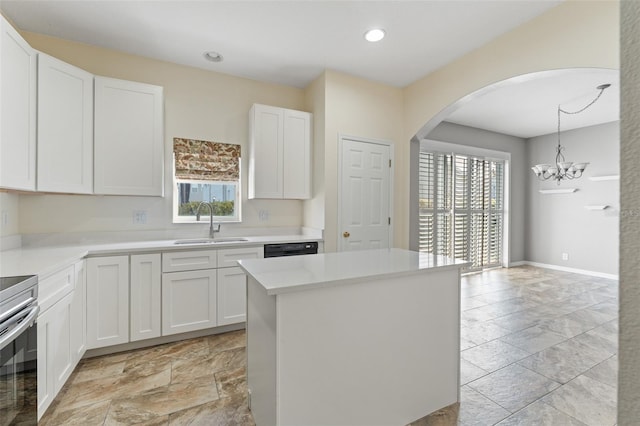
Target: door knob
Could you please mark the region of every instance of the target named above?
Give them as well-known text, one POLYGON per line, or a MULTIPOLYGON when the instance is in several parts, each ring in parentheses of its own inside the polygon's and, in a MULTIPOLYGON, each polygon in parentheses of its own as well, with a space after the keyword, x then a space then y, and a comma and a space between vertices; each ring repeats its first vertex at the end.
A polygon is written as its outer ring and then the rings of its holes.
POLYGON ((344 238, 348 238, 350 235, 351 234, 347 231, 345 231, 344 233, 343 231, 343 236, 344 238))

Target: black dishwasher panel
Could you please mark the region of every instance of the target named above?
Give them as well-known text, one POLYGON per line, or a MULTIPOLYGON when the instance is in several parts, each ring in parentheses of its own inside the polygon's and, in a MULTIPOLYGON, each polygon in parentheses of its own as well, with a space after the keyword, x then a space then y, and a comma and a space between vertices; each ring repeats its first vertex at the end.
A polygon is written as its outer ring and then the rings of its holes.
POLYGON ((295 243, 269 244, 264 244, 264 258, 277 257, 290 256, 314 254, 318 254, 318 242, 299 242, 295 243))

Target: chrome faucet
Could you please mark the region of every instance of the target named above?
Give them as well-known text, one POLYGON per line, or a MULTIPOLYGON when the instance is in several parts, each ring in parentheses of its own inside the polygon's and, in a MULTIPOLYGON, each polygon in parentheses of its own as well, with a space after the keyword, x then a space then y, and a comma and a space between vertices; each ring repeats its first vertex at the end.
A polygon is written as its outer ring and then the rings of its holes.
POLYGON ((217 224, 217 228, 214 230, 213 223, 213 216, 215 197, 212 202, 200 202, 196 210, 196 217, 197 221, 200 221, 200 210, 203 205, 208 206, 210 213, 210 219, 209 238, 213 239, 215 232, 220 232, 220 223, 217 224))

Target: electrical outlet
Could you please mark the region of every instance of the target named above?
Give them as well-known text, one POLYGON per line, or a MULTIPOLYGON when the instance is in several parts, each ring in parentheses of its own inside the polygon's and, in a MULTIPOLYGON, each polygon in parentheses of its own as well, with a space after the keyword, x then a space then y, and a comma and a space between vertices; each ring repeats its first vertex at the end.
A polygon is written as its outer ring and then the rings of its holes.
POLYGON ((145 210, 134 210, 133 213, 133 223, 136 224, 146 224, 147 222, 147 211, 145 210))
POLYGON ((562 253, 562 260, 565 261, 569 260, 569 257, 568 253, 562 253))
POLYGON ((259 220, 264 222, 269 220, 269 211, 267 210, 259 210, 259 220))

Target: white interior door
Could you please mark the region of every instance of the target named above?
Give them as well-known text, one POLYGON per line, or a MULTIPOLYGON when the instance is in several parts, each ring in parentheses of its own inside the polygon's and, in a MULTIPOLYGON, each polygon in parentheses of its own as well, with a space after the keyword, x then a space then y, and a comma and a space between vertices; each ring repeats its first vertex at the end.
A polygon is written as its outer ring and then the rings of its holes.
POLYGON ((391 159, 391 148, 389 144, 342 138, 341 143, 341 178, 339 192, 339 242, 338 246, 340 251, 386 248, 390 247, 391 220, 390 215, 391 159))

